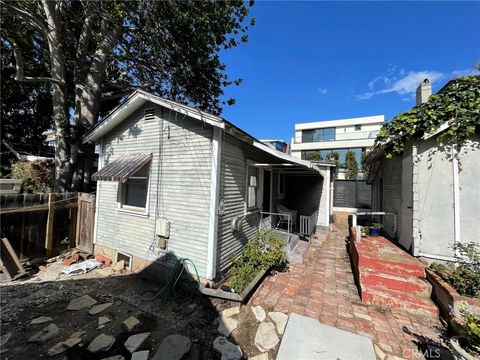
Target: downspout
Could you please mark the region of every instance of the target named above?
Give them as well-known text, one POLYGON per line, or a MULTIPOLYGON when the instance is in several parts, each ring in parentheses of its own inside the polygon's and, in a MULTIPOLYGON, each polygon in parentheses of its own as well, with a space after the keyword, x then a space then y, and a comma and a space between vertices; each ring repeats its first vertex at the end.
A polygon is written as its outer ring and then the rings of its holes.
POLYGON ((460 215, 460 187, 459 183, 458 160, 458 146, 456 143, 452 145, 452 160, 453 182, 453 197, 454 219, 454 245, 461 242, 460 215))
POLYGON ((419 213, 420 209, 419 197, 418 184, 419 168, 418 163, 418 152, 417 145, 413 143, 412 148, 412 226, 413 248, 413 256, 419 256, 420 240, 420 233, 419 229, 420 223, 419 213))
MULTIPOLYGON (((101 182, 97 181, 96 191, 95 206, 94 226, 93 243, 94 244, 98 243, 97 242, 97 232, 98 224, 99 204, 100 192, 101 182)), ((103 136, 100 140, 100 145, 97 171, 101 170, 103 166, 103 136)))
POLYGON ((209 219, 207 257, 207 271, 206 278, 209 280, 213 280, 216 275, 217 245, 218 235, 218 218, 220 186, 221 162, 222 138, 222 129, 213 126, 212 151, 211 176, 210 196, 209 219))

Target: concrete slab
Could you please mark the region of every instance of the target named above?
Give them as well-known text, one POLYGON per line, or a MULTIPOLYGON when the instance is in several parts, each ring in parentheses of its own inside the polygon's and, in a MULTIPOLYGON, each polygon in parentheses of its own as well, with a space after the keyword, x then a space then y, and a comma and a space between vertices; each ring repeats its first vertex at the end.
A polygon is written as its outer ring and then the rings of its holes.
POLYGON ((294 360, 298 359, 321 360, 376 360, 376 356, 374 350, 372 342, 369 338, 358 335, 326 325, 322 324, 317 320, 293 313, 289 317, 289 318, 281 344, 277 356, 276 360, 294 360))

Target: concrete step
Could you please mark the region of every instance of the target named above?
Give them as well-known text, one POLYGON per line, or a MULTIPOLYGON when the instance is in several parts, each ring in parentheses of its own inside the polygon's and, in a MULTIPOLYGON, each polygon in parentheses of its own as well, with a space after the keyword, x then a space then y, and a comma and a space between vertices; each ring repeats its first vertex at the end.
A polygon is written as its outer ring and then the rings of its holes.
POLYGON ((369 286, 361 284, 361 296, 362 302, 369 304, 373 304, 386 306, 390 308, 396 308, 401 309, 413 315, 432 316, 432 315, 438 317, 439 311, 436 305, 426 296, 422 296, 418 293, 414 294, 406 292, 394 291, 386 289, 369 286))
POLYGON ((304 240, 299 240, 291 252, 287 253, 287 257, 288 261, 292 263, 303 264, 303 263, 308 251, 309 242, 304 240))
POLYGON ((360 272, 360 281, 363 285, 380 289, 388 289, 392 291, 415 293, 422 294, 428 297, 431 295, 431 284, 423 278, 411 276, 407 277, 403 276, 373 272, 363 269, 360 272))

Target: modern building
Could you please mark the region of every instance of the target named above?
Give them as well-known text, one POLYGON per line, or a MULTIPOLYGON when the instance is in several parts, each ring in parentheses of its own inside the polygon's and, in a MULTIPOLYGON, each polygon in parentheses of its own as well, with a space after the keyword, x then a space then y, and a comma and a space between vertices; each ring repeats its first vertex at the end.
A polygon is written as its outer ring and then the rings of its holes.
MULTIPOLYGON (((344 119, 304 123, 295 124, 295 136, 292 140, 291 149, 291 155, 306 160, 330 160, 330 154, 334 152, 338 153, 340 166, 338 173, 338 179, 344 179, 345 154, 350 150, 354 152, 360 171, 362 162, 362 153, 368 148, 373 147, 378 132, 384 123, 384 115, 344 119)), ((362 178, 361 171, 358 178, 362 178)))

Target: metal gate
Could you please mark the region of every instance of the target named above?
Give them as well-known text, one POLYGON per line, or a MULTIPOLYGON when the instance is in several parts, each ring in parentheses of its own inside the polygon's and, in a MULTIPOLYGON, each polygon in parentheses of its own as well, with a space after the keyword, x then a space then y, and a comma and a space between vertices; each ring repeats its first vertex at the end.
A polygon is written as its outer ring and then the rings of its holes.
POLYGON ((366 183, 364 180, 335 180, 334 189, 334 207, 360 208, 365 209, 371 209, 371 185, 366 183))

